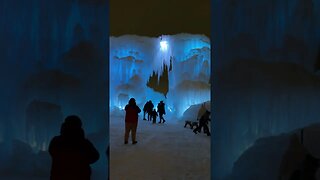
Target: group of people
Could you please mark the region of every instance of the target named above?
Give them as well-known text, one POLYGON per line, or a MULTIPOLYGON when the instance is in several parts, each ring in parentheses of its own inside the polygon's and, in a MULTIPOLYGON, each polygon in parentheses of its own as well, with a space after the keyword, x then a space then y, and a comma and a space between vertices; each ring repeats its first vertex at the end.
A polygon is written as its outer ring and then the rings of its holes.
MULTIPOLYGON (((50 180, 67 180, 72 179, 85 180, 89 180, 91 175, 91 170, 90 165, 99 159, 99 153, 91 142, 85 137, 85 133, 82 127, 82 123, 79 117, 75 115, 67 117, 61 126, 60 135, 53 138, 50 143, 48 150, 52 158, 52 163, 50 180)), ((136 133, 138 122, 138 114, 142 111, 137 105, 135 99, 131 98, 125 108, 126 113, 125 116, 125 129, 124 144, 128 144, 130 131, 131 135, 132 144, 137 144, 136 133)), ((163 101, 160 101, 157 106, 158 111, 155 111, 152 101, 150 100, 145 105, 143 109, 144 113, 144 120, 146 112, 148 115, 148 122, 152 117, 154 124, 158 113, 159 113, 160 119, 159 123, 164 123, 165 121, 163 117, 165 114, 165 105, 163 101)), ((200 120, 200 124, 198 128, 194 130, 195 133, 200 131, 203 126, 207 133, 210 133, 206 124, 209 118, 210 112, 206 111, 200 120)))
MULTIPOLYGON (((129 135, 131 131, 131 134, 132 144, 136 144, 137 143, 136 138, 136 131, 138 123, 138 115, 141 111, 141 109, 137 106, 135 98, 131 98, 128 103, 125 107, 126 114, 125 115, 125 129, 124 144, 128 144, 129 135)), ((158 111, 155 110, 153 104, 151 100, 149 100, 144 106, 143 110, 144 114, 144 120, 147 120, 145 117, 146 113, 148 114, 148 121, 154 120, 153 121, 153 123, 156 123, 156 118, 159 112, 160 119, 159 123, 164 123, 166 119, 162 118, 165 113, 165 105, 163 101, 160 101, 160 102, 157 106, 158 111)))
MULTIPOLYGON (((85 133, 82 127, 82 122, 80 118, 76 115, 72 115, 67 117, 63 123, 62 123, 59 136, 55 136, 50 142, 48 150, 52 158, 52 163, 50 176, 50 180, 70 180, 74 179, 81 180, 90 180, 91 173, 91 169, 90 165, 97 161, 99 158, 99 153, 91 142, 85 137, 85 133)), ((136 144, 136 132, 138 121, 138 115, 141 111, 139 107, 137 106, 134 98, 131 98, 125 108, 126 113, 125 118, 125 132, 124 143, 128 144, 129 133, 131 132, 132 144, 136 144)))
POLYGON ((165 121, 164 117, 162 117, 166 114, 165 109, 165 105, 163 101, 160 101, 157 106, 157 112, 154 108, 154 105, 151 100, 147 101, 143 108, 144 115, 143 120, 146 120, 151 121, 151 119, 153 123, 156 123, 156 119, 159 113, 159 117, 160 119, 158 123, 164 123, 165 121), (145 118, 146 113, 148 119, 145 118))

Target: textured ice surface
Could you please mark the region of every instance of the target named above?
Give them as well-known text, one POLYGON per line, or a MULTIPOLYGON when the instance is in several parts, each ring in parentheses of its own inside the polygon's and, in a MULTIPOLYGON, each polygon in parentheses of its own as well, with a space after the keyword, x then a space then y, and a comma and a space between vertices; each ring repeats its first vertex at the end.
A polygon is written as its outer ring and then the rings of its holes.
MULTIPOLYGON (((46 1, 38 0, 14 2, 5 0, 0 3, 1 8, 0 15, 0 60, 0 100, 0 140, 1 162, 0 169, 1 173, 0 179, 36 179, 44 174, 47 180, 50 166, 50 159, 41 160, 42 156, 38 156, 38 150, 46 150, 52 136, 58 135, 61 123, 65 117, 71 114, 77 114, 82 118, 86 134, 101 133, 104 140, 96 144, 99 148, 100 153, 104 154, 108 140, 106 136, 108 130, 106 113, 108 105, 107 98, 107 40, 108 7, 105 1, 89 1, 85 0, 75 1, 68 0, 46 1), (43 162, 42 170, 34 167, 36 162, 38 167, 41 161, 43 162), (44 168, 47 173, 42 173, 44 168)), ((99 168, 105 173, 107 168, 101 164, 99 168)))
POLYGON ((213 158, 215 163, 221 165, 214 168, 221 169, 219 173, 226 172, 230 172, 234 163, 240 156, 243 152, 253 144, 255 140, 262 137, 276 135, 294 130, 319 121, 320 113, 318 109, 320 100, 320 78, 309 72, 303 67, 299 65, 290 63, 270 63, 255 61, 239 61, 229 65, 216 74, 219 78, 215 83, 216 88, 215 92, 216 96, 214 100, 214 117, 213 125, 214 129, 213 134, 214 139, 213 144, 214 149, 213 158))
POLYGON ((210 86, 209 82, 210 78, 210 41, 208 37, 202 35, 184 34, 179 34, 175 35, 166 35, 154 38, 131 35, 126 35, 118 37, 110 37, 110 106, 122 109, 131 97, 136 98, 138 104, 142 107, 147 100, 152 100, 155 105, 163 99, 166 104, 167 112, 180 117, 186 109, 192 105, 204 102, 210 100, 210 86), (160 73, 163 68, 163 64, 170 66, 170 58, 172 61, 172 69, 169 73, 169 91, 166 99, 164 95, 146 86, 147 81, 154 71, 160 73), (160 47, 163 41, 167 42, 167 48, 160 47))
MULTIPOLYGON (((294 130, 287 133, 283 133, 278 135, 261 138, 255 141, 253 145, 244 152, 235 163, 230 179, 266 179, 277 179, 281 177, 281 179, 288 179, 296 169, 300 168, 303 161, 307 153, 310 153, 313 157, 320 158, 319 148, 320 148, 318 141, 320 136, 320 128, 319 124, 313 124, 309 126, 303 127, 303 144, 301 141, 301 129, 294 130)), ((316 175, 318 180, 320 176, 319 169, 316 175)))
POLYGON ((213 0, 212 18, 213 26, 212 41, 215 45, 213 49, 213 88, 214 96, 212 101, 214 105, 214 122, 213 140, 212 159, 213 163, 212 172, 214 179, 219 179, 231 172, 233 164, 244 151, 253 144, 256 139, 262 137, 290 131, 319 120, 319 81, 314 72, 318 54, 320 36, 319 25, 319 1, 307 0, 262 0, 258 1, 252 0, 213 0))

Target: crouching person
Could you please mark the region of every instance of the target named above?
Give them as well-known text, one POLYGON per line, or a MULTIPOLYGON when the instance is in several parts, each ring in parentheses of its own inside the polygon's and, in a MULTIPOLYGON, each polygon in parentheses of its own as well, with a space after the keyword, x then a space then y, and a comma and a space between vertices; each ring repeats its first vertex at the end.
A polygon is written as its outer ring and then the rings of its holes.
POLYGON ((208 121, 210 121, 210 113, 207 109, 206 111, 201 117, 199 121, 199 126, 195 129, 192 131, 196 134, 198 133, 196 132, 201 132, 202 126, 204 130, 204 134, 205 132, 207 135, 208 136, 212 135, 211 134, 208 127, 208 121))

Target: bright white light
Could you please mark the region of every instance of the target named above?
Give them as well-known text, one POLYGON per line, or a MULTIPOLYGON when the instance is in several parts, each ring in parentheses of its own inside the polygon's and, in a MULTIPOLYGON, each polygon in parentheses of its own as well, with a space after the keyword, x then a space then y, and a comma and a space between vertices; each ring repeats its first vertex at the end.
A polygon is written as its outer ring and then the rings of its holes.
POLYGON ((166 41, 160 41, 160 46, 162 51, 166 51, 168 47, 168 42, 166 41))

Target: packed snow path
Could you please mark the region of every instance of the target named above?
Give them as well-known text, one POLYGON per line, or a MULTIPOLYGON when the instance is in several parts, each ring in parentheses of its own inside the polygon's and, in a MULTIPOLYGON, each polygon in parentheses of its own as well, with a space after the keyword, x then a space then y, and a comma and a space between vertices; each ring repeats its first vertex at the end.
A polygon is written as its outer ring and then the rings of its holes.
POLYGON ((203 133, 195 135, 190 128, 184 128, 184 122, 176 122, 174 123, 168 118, 165 124, 152 124, 151 121, 143 121, 141 117, 139 118, 137 133, 137 139, 138 143, 134 145, 131 144, 131 136, 129 139, 129 144, 125 145, 124 142, 124 121, 123 117, 111 117, 110 122, 110 179, 125 180, 134 179, 141 180, 145 179, 160 180, 190 180, 195 179, 210 180, 210 138, 203 133))

